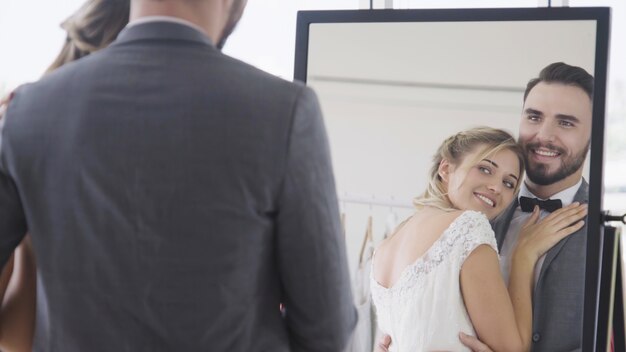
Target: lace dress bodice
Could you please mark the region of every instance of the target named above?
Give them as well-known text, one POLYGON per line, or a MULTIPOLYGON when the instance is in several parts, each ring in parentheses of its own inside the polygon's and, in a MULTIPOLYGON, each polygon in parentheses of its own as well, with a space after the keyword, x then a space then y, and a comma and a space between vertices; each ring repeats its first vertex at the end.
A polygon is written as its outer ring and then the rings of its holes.
POLYGON ((462 331, 468 334, 475 335, 474 331, 462 298, 460 284, 460 270, 465 260, 474 249, 483 244, 487 244, 498 252, 494 233, 485 215, 475 211, 465 211, 454 220, 424 255, 403 270, 398 280, 389 288, 380 285, 374 278, 372 269, 370 276, 371 291, 378 318, 379 327, 383 333, 391 335, 392 343, 390 350, 396 352, 413 351, 469 351, 459 341, 458 334, 462 331))

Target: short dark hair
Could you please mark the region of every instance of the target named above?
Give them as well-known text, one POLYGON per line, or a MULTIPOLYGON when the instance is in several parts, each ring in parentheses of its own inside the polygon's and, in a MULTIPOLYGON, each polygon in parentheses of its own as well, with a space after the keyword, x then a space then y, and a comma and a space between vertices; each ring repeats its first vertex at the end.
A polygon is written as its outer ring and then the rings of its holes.
POLYGON ((573 66, 561 62, 557 62, 549 65, 542 69, 538 77, 530 80, 527 84, 524 94, 524 103, 530 91, 540 82, 553 83, 557 83, 579 87, 588 95, 590 99, 593 99, 594 77, 581 67, 573 66))

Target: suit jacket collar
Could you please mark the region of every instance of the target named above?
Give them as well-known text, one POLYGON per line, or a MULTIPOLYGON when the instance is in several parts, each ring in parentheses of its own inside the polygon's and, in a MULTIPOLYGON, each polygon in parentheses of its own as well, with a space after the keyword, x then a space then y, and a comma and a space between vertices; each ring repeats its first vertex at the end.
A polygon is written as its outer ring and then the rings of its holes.
MULTIPOLYGON (((499 251, 501 248, 508 230, 510 222, 515 211, 518 206, 518 201, 516 198, 509 207, 498 217, 494 220, 492 224, 495 233, 499 251)), ((540 286, 545 272, 550 265, 552 261, 556 258, 558 254, 571 237, 581 233, 586 236, 587 228, 586 223, 582 228, 575 233, 565 238, 558 243, 547 252, 546 256, 539 275, 536 288, 540 286)), ((574 198, 574 202, 588 203, 588 184, 584 178, 574 198)))
POLYGON ((588 203, 589 195, 589 186, 585 179, 583 177, 581 185, 578 190, 575 196, 574 197, 574 201, 577 201, 583 203, 588 203))
POLYGON ((182 24, 194 28, 204 34, 204 29, 197 25, 193 23, 182 18, 177 17, 173 16, 168 16, 158 15, 156 16, 145 16, 131 20, 126 26, 128 28, 142 23, 155 22, 172 22, 182 24))
MULTIPOLYGON (((565 244, 568 242, 571 237, 581 233, 586 237, 587 231, 587 226, 585 221, 585 225, 581 229, 565 238, 558 243, 547 252, 544 262, 542 266, 540 274, 537 281, 537 285, 539 285, 546 270, 550 264, 556 257, 565 244)), ((588 203, 588 184, 583 178, 583 180, 579 188, 574 197, 574 202, 588 203)))
POLYGON ((497 217, 492 221, 492 225, 495 235, 498 247, 498 251, 500 251, 504 242, 504 239, 508 230, 511 221, 516 209, 519 205, 519 201, 517 196, 506 209, 497 217))
POLYGON ((561 200, 564 207, 565 206, 569 205, 575 201, 574 199, 576 194, 579 190, 581 185, 584 180, 582 177, 578 182, 571 187, 564 190, 560 191, 546 199, 542 199, 534 194, 529 190, 526 182, 523 182, 520 188, 520 191, 517 197, 518 199, 523 196, 531 198, 537 198, 543 200, 551 199, 552 200, 561 200))
POLYGON ((214 47, 214 44, 208 36, 192 27, 179 23, 167 21, 151 21, 149 22, 139 23, 135 25, 128 27, 121 31, 114 43, 111 45, 120 45, 135 41, 154 40, 164 40, 187 41, 214 47))

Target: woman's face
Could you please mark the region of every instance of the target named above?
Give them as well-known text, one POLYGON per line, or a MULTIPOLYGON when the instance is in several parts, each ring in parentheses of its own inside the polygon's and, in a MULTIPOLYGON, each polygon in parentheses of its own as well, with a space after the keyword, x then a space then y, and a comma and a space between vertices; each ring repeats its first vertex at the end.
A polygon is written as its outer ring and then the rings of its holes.
POLYGON ((455 208, 462 210, 473 210, 483 212, 489 219, 493 219, 503 211, 513 200, 514 194, 520 175, 519 161, 515 153, 508 149, 502 150, 479 161, 474 165, 470 165, 484 150, 484 146, 478 146, 471 152, 466 154, 460 165, 454 165, 445 160, 440 165, 439 174, 447 187, 449 199, 455 208))

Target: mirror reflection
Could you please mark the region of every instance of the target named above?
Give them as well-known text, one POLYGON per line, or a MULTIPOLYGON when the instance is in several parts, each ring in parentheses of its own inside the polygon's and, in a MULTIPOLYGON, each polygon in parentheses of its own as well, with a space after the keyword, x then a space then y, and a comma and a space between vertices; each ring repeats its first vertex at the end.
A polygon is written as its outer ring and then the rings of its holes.
POLYGON ((356 342, 372 347, 371 328, 391 337, 391 346, 397 350, 461 350, 473 342, 497 350, 512 346, 537 351, 562 351, 580 349, 581 343, 586 247, 585 204, 588 200, 588 151, 590 146, 596 26, 594 21, 514 21, 504 22, 341 23, 310 25, 307 82, 316 89, 322 105, 330 141, 357 304, 361 313, 369 308, 369 297, 373 297, 374 318, 360 324, 356 342), (461 342, 459 332, 473 336, 461 342))

